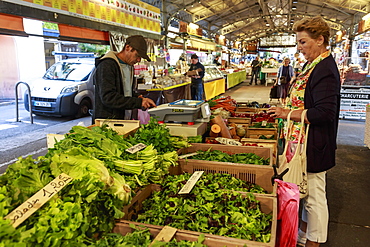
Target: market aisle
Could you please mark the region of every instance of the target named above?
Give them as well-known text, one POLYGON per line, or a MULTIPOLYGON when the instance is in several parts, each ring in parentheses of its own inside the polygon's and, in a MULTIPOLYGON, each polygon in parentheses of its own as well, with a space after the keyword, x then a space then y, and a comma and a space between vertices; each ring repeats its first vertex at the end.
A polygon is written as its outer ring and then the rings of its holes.
POLYGON ((251 102, 256 101, 261 104, 264 103, 269 103, 273 104, 278 105, 280 104, 277 99, 273 99, 270 103, 269 95, 272 84, 268 84, 268 86, 260 85, 249 85, 249 80, 247 80, 242 83, 230 89, 225 92, 225 95, 231 95, 233 99, 234 99, 238 102, 251 102))
MULTIPOLYGON (((337 165, 327 173, 327 196, 330 216, 329 223, 329 232, 327 244, 320 245, 324 247, 364 247, 369 246, 370 226, 370 193, 368 192, 370 187, 370 180, 368 177, 370 173, 370 167, 369 163, 370 157, 370 149, 364 146, 364 141, 365 121, 361 120, 339 120, 338 144, 337 157, 336 156, 337 165)), ((249 79, 231 89, 224 94, 229 95, 238 102, 248 102, 256 101, 261 104, 269 102, 270 83, 268 87, 260 85, 254 86, 248 86, 249 79)), ((273 100, 270 104, 277 104, 277 100, 273 100)))

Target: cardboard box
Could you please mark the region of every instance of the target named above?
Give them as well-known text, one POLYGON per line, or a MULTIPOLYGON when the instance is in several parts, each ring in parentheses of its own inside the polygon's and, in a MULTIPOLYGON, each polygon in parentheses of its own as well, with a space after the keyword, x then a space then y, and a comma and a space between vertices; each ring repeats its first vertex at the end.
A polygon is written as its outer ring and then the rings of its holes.
MULTIPOLYGON (((241 247, 245 246, 252 247, 271 247, 275 246, 276 238, 277 216, 277 198, 260 195, 256 195, 256 199, 260 201, 261 211, 267 214, 272 214, 271 238, 269 243, 264 243, 247 240, 221 236, 210 234, 205 234, 205 239, 204 244, 210 247, 241 247)), ((132 200, 130 205, 125 207, 125 215, 123 219, 118 222, 113 230, 113 232, 125 235, 130 232, 133 232, 129 224, 133 224, 137 226, 141 226, 149 228, 149 231, 155 236, 162 230, 163 226, 158 226, 149 224, 139 223, 132 221, 133 216, 136 216, 142 207, 142 203, 149 197, 151 196, 152 192, 160 190, 159 184, 158 186, 153 184, 148 186, 137 194, 132 200)), ((178 229, 174 237, 176 240, 183 240, 196 241, 201 233, 199 232, 178 229)), ((240 194, 246 194, 245 192, 240 194)))
POLYGON ((50 148, 54 148, 55 143, 56 143, 64 139, 65 137, 64 135, 60 134, 47 134, 47 145, 48 149, 50 148))
POLYGON ((100 127, 104 125, 104 124, 108 125, 109 128, 111 128, 116 131, 119 135, 123 135, 125 137, 134 134, 140 126, 140 121, 138 120, 125 120, 107 119, 96 119, 95 121, 95 125, 100 127))

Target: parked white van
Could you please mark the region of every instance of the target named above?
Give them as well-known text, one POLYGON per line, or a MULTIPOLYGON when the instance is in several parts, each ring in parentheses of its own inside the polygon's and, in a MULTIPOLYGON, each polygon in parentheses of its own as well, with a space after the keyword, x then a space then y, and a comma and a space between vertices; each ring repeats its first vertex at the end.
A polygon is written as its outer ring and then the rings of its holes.
MULTIPOLYGON (((61 116, 70 116, 81 117, 89 115, 89 110, 92 109, 94 98, 94 87, 90 78, 94 69, 95 57, 90 57, 88 58, 75 58, 63 60, 54 64, 48 69, 43 77, 31 82, 26 82, 29 84, 31 92, 31 102, 32 112, 36 115, 61 116)), ((29 111, 28 96, 29 93, 27 89, 24 96, 24 105, 27 111, 29 111)))

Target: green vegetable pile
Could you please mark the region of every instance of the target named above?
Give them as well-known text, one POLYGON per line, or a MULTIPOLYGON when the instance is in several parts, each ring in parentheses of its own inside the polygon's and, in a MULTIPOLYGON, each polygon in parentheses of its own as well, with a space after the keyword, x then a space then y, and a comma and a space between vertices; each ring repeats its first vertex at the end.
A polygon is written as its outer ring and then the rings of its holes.
POLYGON ((159 153, 150 143, 145 149, 133 154, 124 151, 135 144, 124 138, 106 126, 89 128, 78 126, 74 126, 62 141, 55 144, 54 148, 49 149, 47 154, 36 159, 29 157, 20 159, 15 163, 9 166, 5 174, 0 177, 0 247, 23 246, 88 246, 103 233, 112 231, 116 219, 123 218, 122 208, 130 202, 133 189, 155 182, 161 182, 164 175, 168 173, 169 166, 175 165, 178 157, 176 151, 159 153), (42 188, 61 173, 65 173, 73 178, 71 182, 19 226, 15 229, 4 217, 42 188))
MULTIPOLYGON (((132 233, 129 233, 124 236, 115 233, 111 233, 106 235, 101 239, 95 243, 95 247, 148 247, 152 243, 153 239, 148 229, 147 228, 141 229, 137 229, 134 224, 130 224, 130 227, 135 229, 132 233)), ((197 242, 191 242, 186 240, 182 240, 178 242, 174 238, 169 242, 161 242, 157 241, 152 244, 151 247, 205 247, 207 246, 201 243, 205 240, 204 234, 201 234, 199 237, 197 242)))
POLYGON ((196 135, 198 136, 188 136, 187 138, 187 142, 192 143, 202 143, 203 141, 203 139, 201 135, 196 135))
POLYGON ((226 162, 237 163, 248 164, 265 165, 269 165, 270 163, 270 159, 261 157, 253 153, 241 153, 230 155, 226 153, 219 150, 212 150, 210 149, 206 151, 197 151, 198 154, 187 158, 190 159, 205 160, 209 161, 226 162))
POLYGON ((184 147, 188 147, 189 145, 185 138, 181 137, 172 136, 169 129, 167 128, 165 124, 159 124, 155 118, 151 117, 149 122, 145 125, 141 125, 141 127, 135 133, 133 137, 129 137, 130 142, 134 144, 139 143, 143 143, 149 145, 149 144, 153 145, 156 150, 157 150, 160 155, 167 152, 171 152, 184 147))
POLYGON ((186 174, 176 176, 168 176, 162 185, 162 190, 153 192, 152 196, 143 202, 143 212, 138 215, 136 221, 143 223, 158 225, 162 226, 167 225, 180 229, 188 230, 255 241, 262 242, 269 242, 271 235, 271 224, 272 215, 265 214, 261 212, 259 203, 253 194, 249 193, 244 197, 239 193, 234 191, 221 189, 218 183, 207 179, 208 184, 201 183, 203 180, 198 181, 196 185, 192 190, 190 194, 182 195, 178 195, 178 192, 187 181, 190 176, 186 174))

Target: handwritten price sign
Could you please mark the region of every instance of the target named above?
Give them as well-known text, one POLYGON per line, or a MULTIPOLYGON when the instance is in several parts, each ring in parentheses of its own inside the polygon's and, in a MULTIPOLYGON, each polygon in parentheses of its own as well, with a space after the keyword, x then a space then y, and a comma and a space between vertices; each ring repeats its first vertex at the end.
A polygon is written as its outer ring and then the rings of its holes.
POLYGON ((10 219, 12 224, 15 229, 19 225, 29 217, 43 205, 53 196, 59 192, 63 188, 71 181, 73 180, 73 178, 63 173, 56 178, 22 204, 5 217, 5 219, 10 219))

